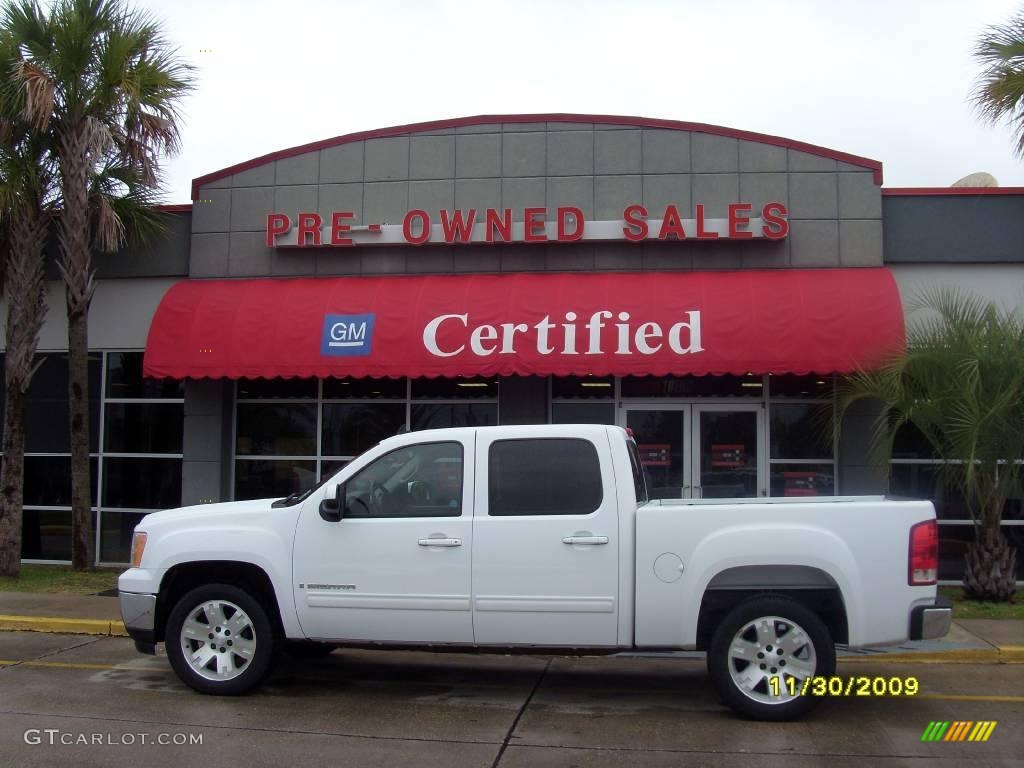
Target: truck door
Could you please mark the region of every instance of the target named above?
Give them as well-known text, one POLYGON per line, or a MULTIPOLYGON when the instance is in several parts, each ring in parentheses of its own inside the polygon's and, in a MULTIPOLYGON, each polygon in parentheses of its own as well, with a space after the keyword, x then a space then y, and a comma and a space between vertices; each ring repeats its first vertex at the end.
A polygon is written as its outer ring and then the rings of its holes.
POLYGON ((539 436, 535 428, 518 438, 513 427, 494 438, 488 431, 478 432, 473 561, 473 600, 475 641, 480 645, 616 646, 617 642, 618 581, 618 513, 607 433, 601 427, 581 427, 568 438, 564 428, 553 427, 551 437, 539 436))
POLYGON ((325 521, 319 513, 319 496, 313 495, 302 511, 295 539, 294 572, 298 618, 306 636, 317 639, 404 642, 473 643, 470 597, 470 554, 472 547, 473 431, 466 431, 463 438, 403 445, 382 455, 349 477, 345 484, 345 508, 340 522, 325 521))

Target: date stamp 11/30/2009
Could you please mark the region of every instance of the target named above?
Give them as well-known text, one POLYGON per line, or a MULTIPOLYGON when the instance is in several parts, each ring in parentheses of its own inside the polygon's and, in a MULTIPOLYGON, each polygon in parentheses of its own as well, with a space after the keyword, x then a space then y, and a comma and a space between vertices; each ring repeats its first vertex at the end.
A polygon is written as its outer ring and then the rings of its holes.
POLYGON ((835 676, 824 677, 810 676, 802 680, 788 676, 772 676, 767 683, 772 696, 863 697, 911 697, 917 695, 921 685, 916 677, 853 676, 846 678, 835 676))

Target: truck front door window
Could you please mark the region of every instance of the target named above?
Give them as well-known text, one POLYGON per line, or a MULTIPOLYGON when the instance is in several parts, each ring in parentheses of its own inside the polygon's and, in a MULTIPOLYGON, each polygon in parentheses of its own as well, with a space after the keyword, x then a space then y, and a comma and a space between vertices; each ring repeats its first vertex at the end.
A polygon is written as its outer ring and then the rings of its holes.
POLYGON ((385 454, 350 478, 345 487, 345 518, 359 518, 460 517, 462 512, 463 453, 461 444, 456 442, 444 442, 407 446, 385 454))

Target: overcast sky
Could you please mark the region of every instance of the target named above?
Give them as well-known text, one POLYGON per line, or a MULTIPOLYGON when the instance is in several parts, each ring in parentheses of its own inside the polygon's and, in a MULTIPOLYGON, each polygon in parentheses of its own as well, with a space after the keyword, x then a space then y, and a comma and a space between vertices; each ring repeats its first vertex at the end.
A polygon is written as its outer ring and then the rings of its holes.
POLYGON ((168 202, 188 202, 191 178, 273 151, 351 132, 413 122, 489 113, 566 112, 634 115, 709 123, 783 136, 883 161, 885 186, 946 186, 970 172, 989 171, 1004 186, 1024 186, 1024 161, 1014 157, 1009 127, 983 125, 968 100, 978 69, 969 52, 984 27, 1008 20, 1022 0, 863 0, 840 3, 809 0, 712 1, 600 0, 333 0, 143 0, 137 4, 153 11, 184 58, 197 66, 197 90, 184 105, 183 151, 166 162, 168 202))

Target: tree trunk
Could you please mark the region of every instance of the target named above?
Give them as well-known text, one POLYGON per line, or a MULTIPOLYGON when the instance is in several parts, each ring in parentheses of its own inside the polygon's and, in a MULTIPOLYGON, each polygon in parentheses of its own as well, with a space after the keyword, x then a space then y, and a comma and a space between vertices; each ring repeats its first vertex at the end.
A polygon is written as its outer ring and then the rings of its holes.
POLYGON ((1008 601, 1016 592, 1016 550, 1009 542, 999 527, 984 526, 978 528, 975 541, 969 545, 965 557, 964 589, 968 596, 976 600, 1008 601))
POLYGON ((10 249, 6 254, 7 324, 6 332, 5 379, 6 405, 4 413, 3 456, 0 472, 0 576, 17 576, 20 571, 22 536, 25 435, 25 398, 34 369, 33 362, 39 334, 46 312, 43 248, 46 236, 47 219, 33 206, 26 206, 11 217, 10 249))
POLYGON ((91 511, 88 370, 88 313, 94 287, 91 263, 88 209, 88 148, 84 127, 69 131, 60 138, 60 159, 64 208, 59 220, 60 266, 65 285, 68 327, 69 359, 69 423, 71 458, 72 504, 72 566, 76 571, 90 568, 94 563, 94 543, 91 511))

